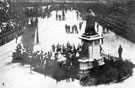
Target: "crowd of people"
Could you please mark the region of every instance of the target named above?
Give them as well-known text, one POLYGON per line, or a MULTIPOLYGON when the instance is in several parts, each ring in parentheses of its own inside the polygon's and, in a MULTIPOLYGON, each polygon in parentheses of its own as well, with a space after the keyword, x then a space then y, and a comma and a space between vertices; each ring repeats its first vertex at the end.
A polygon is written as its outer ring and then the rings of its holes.
POLYGON ((25 28, 24 29, 25 24, 27 24, 28 23, 26 19, 21 20, 17 19, 10 19, 10 21, 2 24, 0 30, 0 46, 10 41, 19 36, 24 32, 25 28))
POLYGON ((23 9, 23 13, 24 13, 26 17, 38 17, 45 18, 45 17, 49 18, 51 16, 51 12, 52 12, 51 6, 47 5, 48 6, 45 6, 41 7, 43 6, 39 7, 35 6, 29 7, 27 7, 23 9))
POLYGON ((79 58, 81 50, 82 50, 81 47, 81 46, 79 43, 77 47, 73 44, 71 44, 68 42, 65 46, 64 44, 62 45, 59 44, 55 45, 53 43, 52 47, 53 53, 54 51, 56 55, 59 54, 60 54, 66 58, 67 62, 70 62, 67 64, 72 64, 73 66, 73 63, 77 62, 78 57, 79 58))
MULTIPOLYGON (((22 63, 22 65, 26 64, 30 64, 30 72, 32 72, 32 70, 36 70, 38 72, 43 72, 44 75, 53 75, 57 77, 57 76, 59 77, 60 76, 59 73, 62 76, 66 74, 68 74, 68 75, 66 78, 65 76, 66 82, 70 82, 70 78, 76 78, 79 70, 79 63, 78 61, 79 59, 84 57, 87 56, 84 50, 85 50, 85 45, 78 44, 77 46, 68 42, 65 44, 52 44, 52 49, 50 51, 46 52, 42 50, 37 51, 33 52, 30 48, 26 49, 21 43, 17 45, 15 52, 13 52, 13 58, 12 62, 17 62, 22 63), (58 74, 52 73, 51 72, 50 68, 57 72, 58 72, 58 74)), ((60 78, 56 78, 56 81, 58 79, 63 78, 61 77, 60 78)), ((93 63, 95 63, 94 61, 93 63)), ((88 51, 87 52, 88 54, 88 51)))
POLYGON ((1 2, 0 3, 0 34, 1 34, 5 31, 9 31, 5 29, 4 31, 4 27, 8 27, 7 23, 6 23, 8 20, 8 16, 9 16, 8 12, 8 8, 5 4, 7 3, 1 2))
POLYGON ((80 22, 79 25, 80 26, 74 25, 71 27, 69 27, 71 26, 66 24, 65 27, 65 32, 69 34, 75 33, 78 34, 79 32, 80 30, 81 32, 83 22, 80 22))
POLYGON ((13 54, 13 62, 15 62, 19 60, 22 60, 20 61, 24 64, 25 63, 29 63, 36 68, 37 66, 43 68, 45 67, 45 65, 50 63, 53 62, 51 61, 56 62, 60 64, 60 66, 64 66, 64 65, 68 67, 66 68, 70 68, 72 66, 78 66, 78 60, 80 56, 80 53, 82 49, 82 47, 79 43, 77 47, 76 48, 74 44, 70 44, 69 41, 65 46, 64 44, 62 45, 59 44, 55 45, 53 43, 52 48, 53 49, 47 52, 42 51, 44 50, 33 52, 32 53, 31 49, 26 49, 25 46, 24 48, 22 44, 18 44, 16 48, 16 50, 13 54))
MULTIPOLYGON (((56 20, 60 20, 58 21, 62 20, 65 20, 65 15, 69 9, 69 11, 73 11, 73 8, 71 7, 65 7, 67 6, 63 7, 62 11, 60 8, 60 11, 57 7, 56 12, 56 20), (58 12, 61 11, 61 13, 58 12)), ((78 21, 80 19, 78 18, 82 16, 81 15, 77 9, 76 11, 76 16, 78 21)))
POLYGON ((10 13, 9 8, 10 8, 8 3, 6 2, 0 2, 0 46, 3 45, 8 42, 14 39, 15 37, 16 39, 18 35, 19 36, 23 33, 24 29, 23 31, 24 27, 23 29, 24 25, 28 22, 26 22, 27 20, 18 16, 20 18, 12 18, 12 14, 9 15, 9 11, 10 13))
POLYGON ((57 12, 59 11, 57 9, 56 12, 56 20, 62 21, 60 20, 65 20, 65 15, 66 11, 62 10, 61 14, 57 12))
POLYGON ((70 25, 67 25, 66 23, 65 28, 66 33, 70 34, 68 33, 74 33, 78 34, 78 30, 76 25, 73 25, 71 28, 73 29, 70 30, 70 25))

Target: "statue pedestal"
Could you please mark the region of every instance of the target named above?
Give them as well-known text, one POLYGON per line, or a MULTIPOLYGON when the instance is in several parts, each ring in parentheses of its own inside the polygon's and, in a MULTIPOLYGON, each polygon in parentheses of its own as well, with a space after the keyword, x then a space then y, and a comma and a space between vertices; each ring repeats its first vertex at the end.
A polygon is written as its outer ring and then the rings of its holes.
MULTIPOLYGON (((88 56, 85 57, 86 56, 82 55, 83 57, 82 57, 78 60, 79 62, 80 69, 79 74, 84 76, 88 74, 89 73, 89 69, 93 68, 93 62, 96 60, 98 63, 98 65, 103 65, 104 63, 103 58, 101 56, 101 52, 100 45, 101 45, 103 40, 103 36, 101 35, 96 34, 96 35, 89 36, 85 35, 83 35, 79 38, 82 40, 83 47, 87 47, 88 51, 88 56)), ((86 53, 85 50, 84 52, 86 53)), ((82 50, 83 52, 83 49, 82 50)))

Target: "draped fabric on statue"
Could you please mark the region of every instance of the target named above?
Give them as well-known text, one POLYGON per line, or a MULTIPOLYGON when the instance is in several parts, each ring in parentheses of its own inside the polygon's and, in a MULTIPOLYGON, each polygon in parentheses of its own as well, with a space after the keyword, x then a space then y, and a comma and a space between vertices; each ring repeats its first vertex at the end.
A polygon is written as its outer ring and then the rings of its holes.
POLYGON ((84 34, 89 36, 97 34, 94 28, 95 22, 95 17, 89 16, 87 16, 86 23, 85 33, 84 34))

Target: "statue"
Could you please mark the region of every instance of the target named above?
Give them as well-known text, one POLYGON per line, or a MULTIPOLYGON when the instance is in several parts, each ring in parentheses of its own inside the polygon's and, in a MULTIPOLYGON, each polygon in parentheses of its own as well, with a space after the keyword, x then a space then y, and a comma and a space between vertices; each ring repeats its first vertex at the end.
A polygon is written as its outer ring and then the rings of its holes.
POLYGON ((86 26, 84 35, 92 36, 93 35, 97 34, 94 27, 95 23, 95 16, 92 12, 91 10, 90 13, 86 18, 86 26))

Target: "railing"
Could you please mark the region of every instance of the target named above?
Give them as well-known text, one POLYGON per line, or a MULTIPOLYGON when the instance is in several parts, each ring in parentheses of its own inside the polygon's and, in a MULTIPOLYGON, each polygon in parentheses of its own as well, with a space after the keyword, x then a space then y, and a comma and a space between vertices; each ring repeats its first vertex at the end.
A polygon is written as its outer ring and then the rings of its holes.
POLYGON ((51 3, 106 3, 106 1, 104 0, 10 0, 10 2, 45 2, 48 3, 46 2, 51 3))
POLYGON ((9 42, 15 38, 15 34, 13 33, 15 33, 19 36, 22 34, 23 30, 21 29, 17 30, 13 30, 7 33, 3 36, 0 38, 0 46, 1 46, 9 42))

